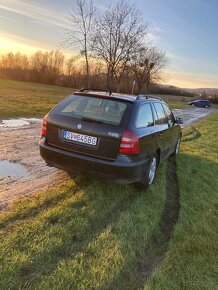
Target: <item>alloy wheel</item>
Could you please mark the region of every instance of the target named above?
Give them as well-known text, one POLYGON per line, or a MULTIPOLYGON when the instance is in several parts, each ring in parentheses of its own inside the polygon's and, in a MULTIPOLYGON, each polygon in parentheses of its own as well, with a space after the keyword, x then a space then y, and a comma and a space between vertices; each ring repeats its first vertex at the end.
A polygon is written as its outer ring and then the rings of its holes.
POLYGON ((150 165, 148 177, 148 183, 149 185, 152 184, 153 181, 156 173, 157 164, 157 160, 156 157, 153 157, 150 165))

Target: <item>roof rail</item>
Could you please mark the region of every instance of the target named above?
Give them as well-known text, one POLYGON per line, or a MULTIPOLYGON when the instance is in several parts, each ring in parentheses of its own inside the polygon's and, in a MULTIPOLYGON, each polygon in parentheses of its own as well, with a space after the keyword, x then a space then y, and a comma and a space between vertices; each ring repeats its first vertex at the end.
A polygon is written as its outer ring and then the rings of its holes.
POLYGON ((152 99, 157 99, 163 101, 163 99, 162 98, 151 95, 150 95, 141 94, 137 96, 136 100, 140 100, 144 98, 145 99, 154 98, 152 99))
POLYGON ((149 98, 147 95, 143 95, 141 94, 137 96, 136 100, 140 100, 144 98, 146 99, 150 99, 149 98))
POLYGON ((105 92, 109 94, 111 96, 112 95, 112 91, 110 90, 97 89, 91 88, 83 88, 78 91, 79 92, 86 92, 91 91, 96 92, 94 91, 99 92, 105 92))

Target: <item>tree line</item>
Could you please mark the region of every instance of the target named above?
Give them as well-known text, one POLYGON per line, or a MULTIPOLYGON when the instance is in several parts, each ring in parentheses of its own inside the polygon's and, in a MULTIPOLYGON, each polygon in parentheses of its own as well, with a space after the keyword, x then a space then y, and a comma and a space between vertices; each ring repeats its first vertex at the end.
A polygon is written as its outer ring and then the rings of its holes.
POLYGON ((38 51, 31 56, 28 56, 19 52, 15 53, 9 53, 0 57, 0 78, 7 78, 15 80, 25 81, 29 81, 48 84, 57 84, 58 78, 63 72, 65 57, 63 53, 57 50, 55 51, 45 51, 47 52, 38 51))
MULTIPOLYGON (((4 78, 22 81, 34 82, 48 84, 67 86, 75 88, 85 87, 103 88, 107 88, 107 77, 104 66, 101 62, 94 60, 90 61, 89 84, 87 84, 86 64, 79 58, 77 56, 68 58, 59 50, 53 51, 38 51, 31 56, 28 56, 19 52, 15 53, 10 53, 0 56, 0 78, 4 78)), ((132 72, 128 70, 120 81, 118 82, 122 92, 130 92, 132 88, 132 84, 134 81, 134 77, 132 72)))
POLYGON ((154 85, 165 78, 165 69, 169 62, 164 51, 154 46, 149 36, 150 31, 150 27, 149 23, 145 22, 140 12, 135 7, 130 5, 124 0, 119 0, 101 10, 97 9, 92 0, 75 0, 73 9, 69 13, 67 19, 68 25, 61 41, 61 45, 72 49, 72 57, 68 58, 59 50, 45 51, 38 51, 29 57, 20 53, 9 53, 0 57, 0 77, 8 78, 18 80, 66 86, 77 88, 85 87, 100 88, 107 88, 114 91, 129 93, 139 93, 155 91, 164 89, 154 85))

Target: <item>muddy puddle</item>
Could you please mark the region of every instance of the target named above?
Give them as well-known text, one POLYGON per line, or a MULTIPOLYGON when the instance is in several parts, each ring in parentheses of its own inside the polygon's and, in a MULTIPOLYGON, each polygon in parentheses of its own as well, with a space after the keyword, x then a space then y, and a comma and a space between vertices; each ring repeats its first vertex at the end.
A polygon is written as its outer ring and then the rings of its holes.
POLYGON ((19 128, 17 127, 27 126, 34 122, 35 123, 41 123, 41 119, 35 118, 17 118, 19 119, 15 119, 1 120, 0 123, 0 127, 19 128))
POLYGON ((17 178, 23 177, 27 177, 29 174, 25 167, 18 163, 6 161, 7 160, 2 160, 4 161, 0 161, 0 177, 19 177, 17 178))

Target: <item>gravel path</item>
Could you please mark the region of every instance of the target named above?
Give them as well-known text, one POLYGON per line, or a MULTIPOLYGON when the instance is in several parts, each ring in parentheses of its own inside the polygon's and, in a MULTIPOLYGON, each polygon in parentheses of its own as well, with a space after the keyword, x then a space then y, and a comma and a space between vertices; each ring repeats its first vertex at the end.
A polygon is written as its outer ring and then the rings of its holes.
POLYGON ((218 112, 218 110, 213 108, 203 108, 191 107, 189 108, 179 109, 173 110, 175 116, 182 117, 183 119, 184 124, 182 126, 183 128, 189 126, 193 123, 205 117, 214 112, 218 112))
MULTIPOLYGON (((59 183, 68 178, 68 174, 63 171, 48 167, 39 155, 38 142, 40 134, 41 123, 40 120, 34 119, 24 119, 20 127, 12 127, 17 125, 12 123, 10 123, 7 128, 3 123, 0 122, 0 199, 0 209, 4 209, 8 203, 18 198, 39 192, 40 190, 51 187, 55 184, 59 183), (26 173, 19 177, 19 169, 17 176, 5 176, 1 173, 7 170, 4 168, 6 161, 13 162, 12 166, 21 165, 26 169, 26 173)), ((200 119, 205 117, 213 112, 218 111, 214 109, 192 108, 188 108, 186 109, 174 110, 175 115, 183 118, 184 122, 183 127, 185 127, 200 119)))

